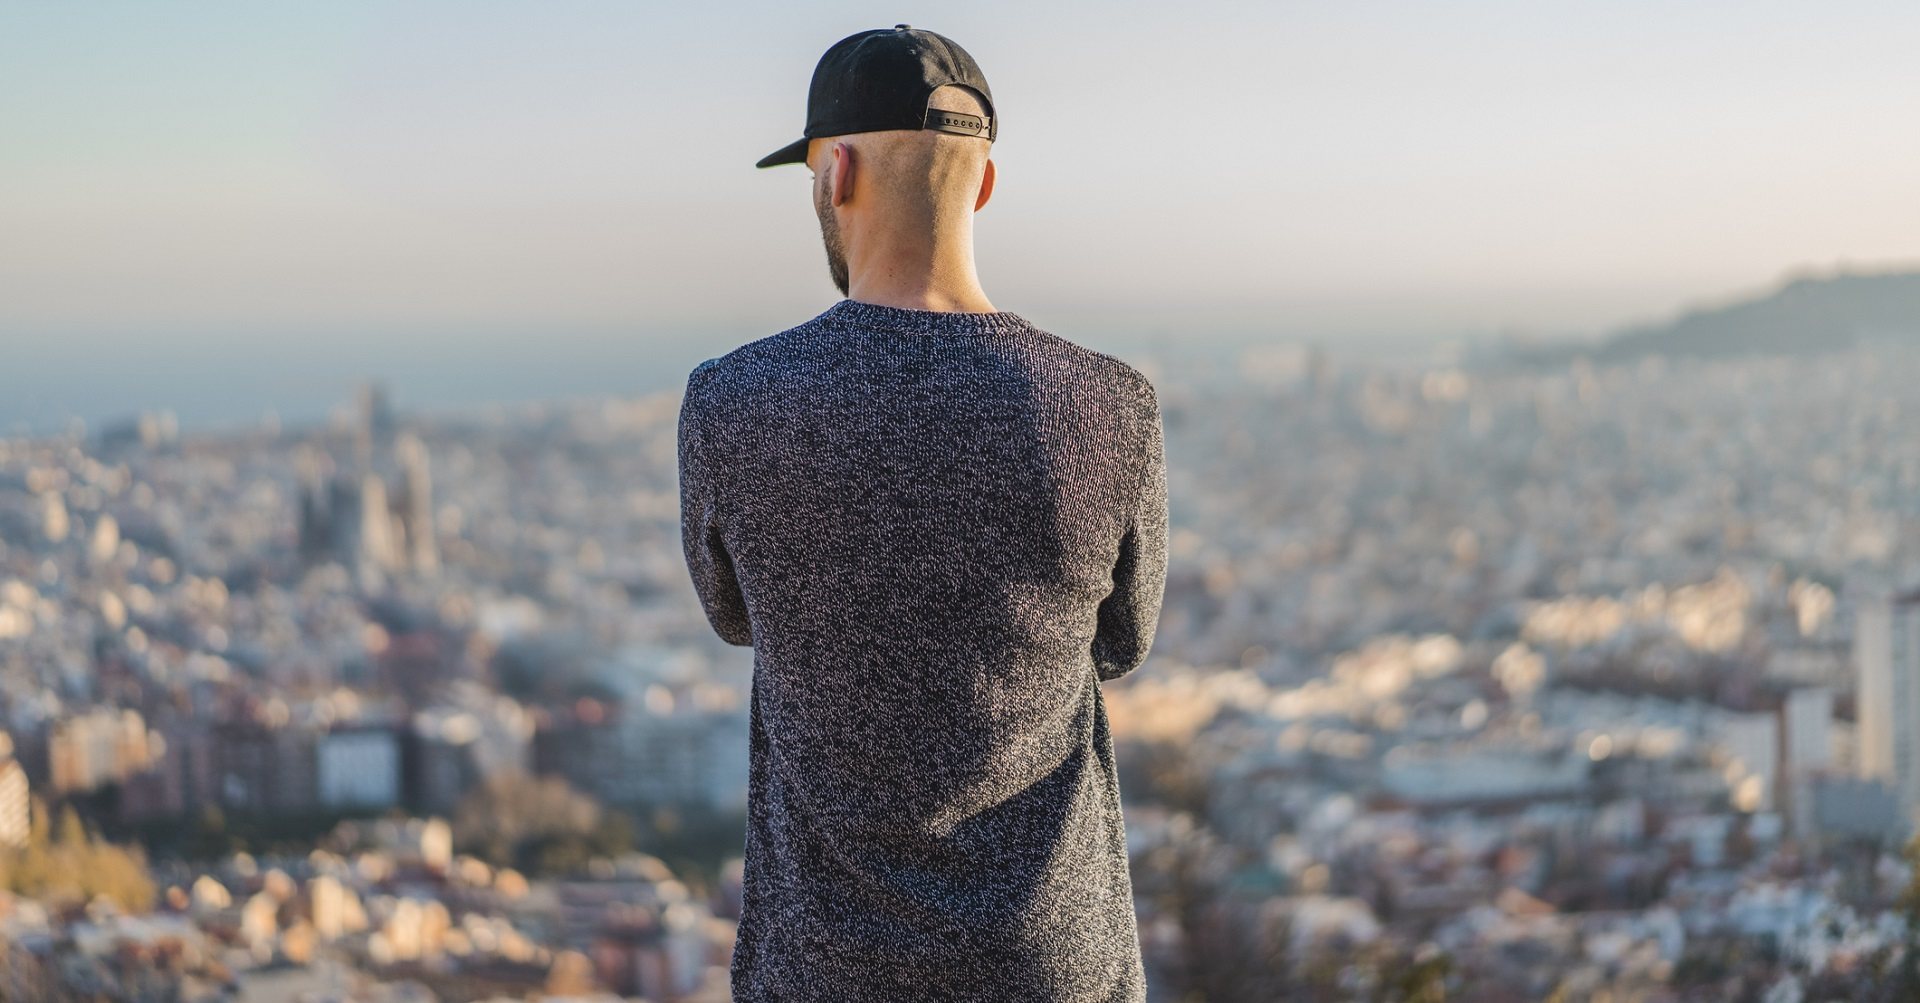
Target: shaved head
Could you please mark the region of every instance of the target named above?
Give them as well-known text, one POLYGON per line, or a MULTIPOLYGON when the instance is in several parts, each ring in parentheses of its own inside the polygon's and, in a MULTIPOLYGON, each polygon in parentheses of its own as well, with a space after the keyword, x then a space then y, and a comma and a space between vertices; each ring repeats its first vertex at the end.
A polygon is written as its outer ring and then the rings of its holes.
MULTIPOLYGON (((885 219, 891 229, 922 233, 934 244, 961 237, 971 246, 971 216, 977 208, 992 142, 984 136, 966 136, 929 129, 875 131, 811 139, 806 163, 814 173, 814 200, 833 280, 844 296, 849 290, 845 247, 835 213, 830 173, 832 148, 837 142, 851 146, 858 163, 852 197, 870 217, 885 219)), ((957 84, 934 89, 927 104, 931 108, 980 116, 988 115, 988 107, 972 89, 957 84)))
MULTIPOLYGON (((970 217, 991 143, 985 138, 924 129, 871 132, 846 137, 864 157, 873 194, 889 211, 902 214, 907 221, 938 231, 970 217)), ((929 107, 984 116, 987 110, 970 89, 950 84, 935 90, 929 100, 929 107)))

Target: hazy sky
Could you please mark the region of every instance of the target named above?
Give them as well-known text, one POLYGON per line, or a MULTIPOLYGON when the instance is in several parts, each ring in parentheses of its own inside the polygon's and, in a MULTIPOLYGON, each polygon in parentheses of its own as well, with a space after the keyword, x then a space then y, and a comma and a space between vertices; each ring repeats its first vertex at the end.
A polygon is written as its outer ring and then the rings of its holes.
POLYGON ((255 361, 489 348, 510 360, 532 340, 577 359, 681 332, 718 348, 804 320, 833 301, 802 166, 755 170, 752 161, 800 134, 808 75, 822 50, 850 32, 904 21, 951 35, 982 63, 1002 112, 996 196, 977 221, 981 275, 994 302, 1089 343, 1123 330, 1191 336, 1592 330, 1769 283, 1790 266, 1920 260, 1920 7, 1910 3, 972 3, 329 3, 67 3, 0 6, 0 343, 52 369, 117 351, 193 367, 230 354, 255 361))

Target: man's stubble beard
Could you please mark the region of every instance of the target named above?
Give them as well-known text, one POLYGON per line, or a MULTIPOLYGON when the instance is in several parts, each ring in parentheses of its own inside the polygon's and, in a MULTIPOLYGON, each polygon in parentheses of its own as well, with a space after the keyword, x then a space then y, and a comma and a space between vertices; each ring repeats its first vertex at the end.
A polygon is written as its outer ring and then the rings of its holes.
POLYGON ((827 187, 823 178, 814 185, 814 204, 819 221, 828 262, 831 279, 843 296, 849 295, 850 281, 845 250, 830 200, 827 187))

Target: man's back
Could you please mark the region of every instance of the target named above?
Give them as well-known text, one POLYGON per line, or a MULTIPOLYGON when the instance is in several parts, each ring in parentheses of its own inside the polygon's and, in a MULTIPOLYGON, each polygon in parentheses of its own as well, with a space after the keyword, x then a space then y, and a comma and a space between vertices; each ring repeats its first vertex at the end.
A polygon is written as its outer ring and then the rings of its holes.
POLYGON ((736 1000, 872 1000, 1119 1001, 1145 998, 1116 776, 1098 681, 1128 672, 1145 656, 1159 612, 1166 556, 1166 491, 1159 406, 1151 384, 1128 365, 1037 329, 1012 313, 937 313, 842 300, 815 319, 701 364, 690 377, 681 417, 681 482, 686 555, 710 622, 729 642, 754 645, 745 908, 732 965, 736 1000))

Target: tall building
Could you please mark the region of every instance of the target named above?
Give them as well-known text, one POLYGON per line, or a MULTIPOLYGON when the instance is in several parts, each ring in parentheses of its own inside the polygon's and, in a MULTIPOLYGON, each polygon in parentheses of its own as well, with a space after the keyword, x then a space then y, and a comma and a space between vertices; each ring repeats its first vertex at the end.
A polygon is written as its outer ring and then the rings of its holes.
POLYGON ((402 472, 399 513, 405 540, 405 557, 410 567, 419 572, 430 573, 437 569, 437 552, 435 538, 429 458, 426 446, 419 437, 409 432, 399 437, 396 448, 402 472))
POLYGON ((17 848, 27 844, 31 830, 29 784, 25 771, 17 761, 9 757, 0 761, 0 847, 17 848))
POLYGON ((1920 590, 1863 600, 1857 615, 1854 650, 1857 673, 1857 773, 1861 778, 1883 781, 1893 787, 1901 810, 1909 820, 1920 820, 1920 590))
POLYGON ((1796 688, 1790 692, 1783 707, 1785 739, 1785 766, 1793 772, 1824 769, 1833 765, 1832 691, 1825 686, 1796 688))
POLYGON ((385 384, 377 380, 368 380, 360 384, 357 395, 357 417, 354 446, 356 466, 363 471, 371 469, 381 462, 394 430, 395 418, 385 384))
POLYGON ((1802 837, 1813 836, 1814 826, 1812 782, 1816 776, 1834 766, 1833 694, 1827 687, 1805 687, 1793 690, 1788 695, 1781 710, 1784 738, 1783 774, 1781 778, 1782 798, 1787 805, 1795 834, 1802 837))
POLYGON ((378 474, 368 473, 362 477, 360 498, 361 504, 357 557, 359 561, 383 569, 399 567, 402 553, 388 495, 386 481, 378 474))
POLYGON ((332 560, 351 570, 368 569, 386 572, 408 570, 429 575, 439 568, 433 518, 431 479, 427 447, 415 434, 401 434, 390 450, 399 466, 396 480, 385 465, 356 465, 351 470, 337 468, 327 456, 304 454, 299 461, 299 551, 308 564, 332 560))

